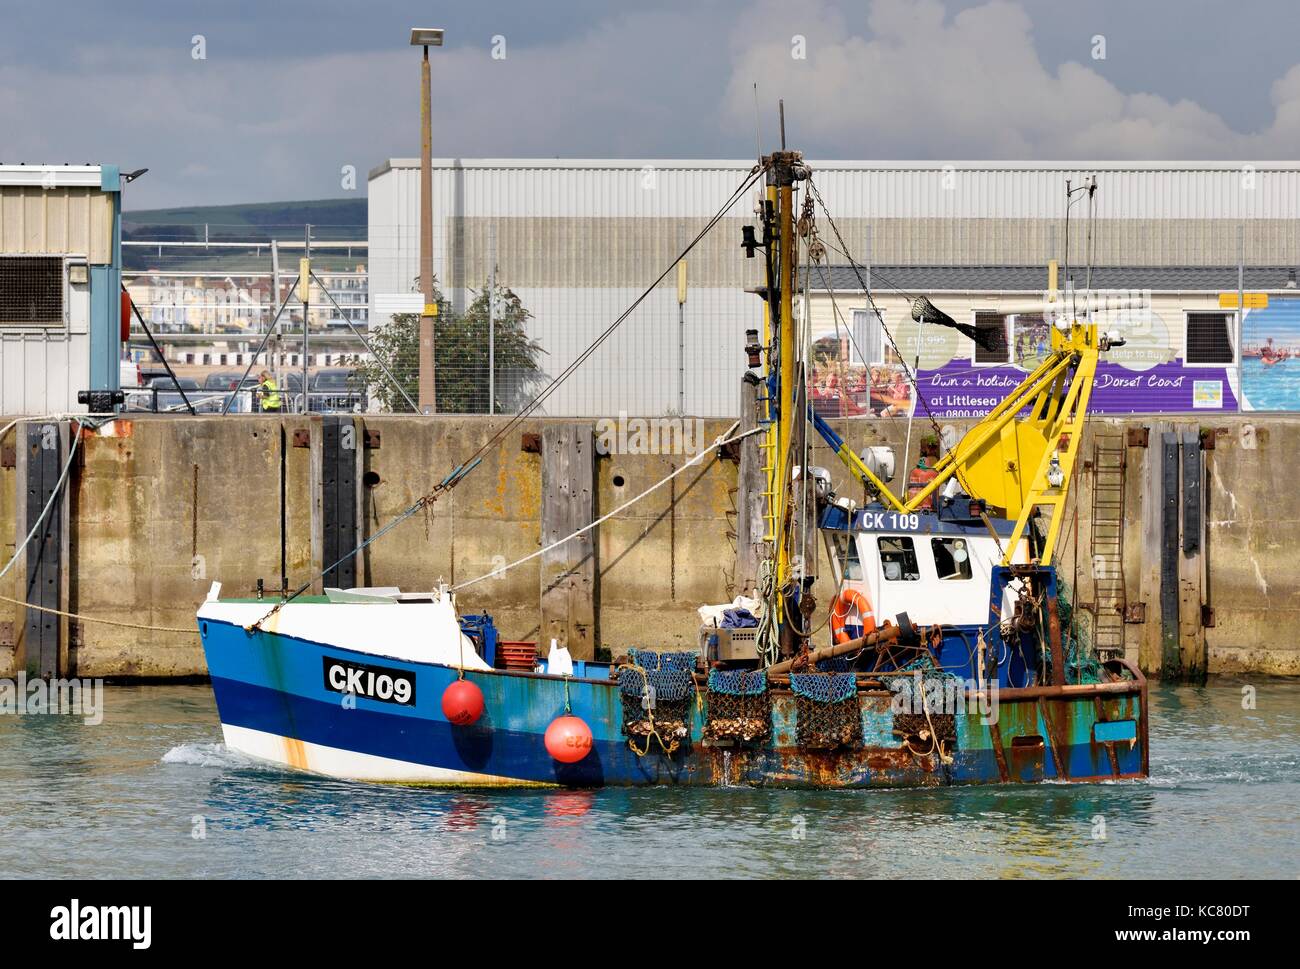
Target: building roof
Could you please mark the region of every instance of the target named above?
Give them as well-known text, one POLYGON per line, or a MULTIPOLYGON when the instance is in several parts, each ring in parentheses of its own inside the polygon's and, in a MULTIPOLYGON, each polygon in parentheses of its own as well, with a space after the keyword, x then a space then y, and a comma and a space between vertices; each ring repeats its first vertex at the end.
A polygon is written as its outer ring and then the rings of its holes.
MULTIPOLYGON (((808 162, 815 171, 914 172, 1116 172, 1129 173, 1202 172, 1227 173, 1240 177, 1244 167, 1241 161, 1170 161, 1166 160, 1128 161, 1069 160, 1061 161, 985 160, 946 161, 926 160, 843 160, 809 157, 808 162)), ((666 169, 748 170, 756 163, 754 159, 587 158, 534 157, 529 158, 431 158, 431 168, 520 169, 641 169, 647 167, 666 169)), ((371 179, 395 169, 419 169, 420 158, 389 157, 368 172, 371 179)), ((1256 172, 1300 171, 1300 161, 1253 161, 1249 167, 1256 172)))
MULTIPOLYGON (((1047 268, 1042 265, 989 266, 919 265, 880 265, 870 269, 870 285, 879 295, 891 290, 912 294, 938 292, 1043 292, 1047 287, 1047 268)), ((1176 266, 1172 267, 1102 266, 1092 269, 1092 288, 1108 290, 1147 290, 1155 292, 1230 292, 1238 289, 1238 268, 1234 266, 1176 266)), ((832 265, 820 271, 813 269, 809 280, 811 293, 827 289, 839 292, 860 292, 868 271, 845 265, 832 265)), ((1296 267, 1276 266, 1245 266, 1243 288, 1249 291, 1279 291, 1295 288, 1296 267)), ((1083 289, 1086 267, 1072 267, 1071 272, 1076 288, 1083 289)), ((1066 279, 1062 268, 1057 285, 1065 289, 1066 279)))
POLYGON ((0 164, 0 185, 17 186, 51 187, 55 185, 63 188, 68 186, 101 188, 103 170, 101 166, 91 165, 0 164))

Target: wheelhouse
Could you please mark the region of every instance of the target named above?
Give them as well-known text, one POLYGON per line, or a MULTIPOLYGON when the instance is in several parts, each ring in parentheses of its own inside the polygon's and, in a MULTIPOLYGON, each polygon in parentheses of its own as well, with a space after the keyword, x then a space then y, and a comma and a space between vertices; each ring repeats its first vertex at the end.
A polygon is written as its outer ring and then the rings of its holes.
MULTIPOLYGON (((853 589, 865 594, 878 618, 889 618, 905 612, 915 622, 927 624, 978 626, 988 623, 992 570, 1002 562, 1015 524, 1005 519, 965 520, 944 517, 930 510, 904 514, 873 505, 853 512, 823 516, 822 529, 832 566, 832 577, 837 588, 853 589)), ((1010 558, 1013 565, 1029 562, 1028 541, 1022 537, 1010 558)), ((1006 592, 1005 607, 1011 608, 1012 594, 1006 592)))

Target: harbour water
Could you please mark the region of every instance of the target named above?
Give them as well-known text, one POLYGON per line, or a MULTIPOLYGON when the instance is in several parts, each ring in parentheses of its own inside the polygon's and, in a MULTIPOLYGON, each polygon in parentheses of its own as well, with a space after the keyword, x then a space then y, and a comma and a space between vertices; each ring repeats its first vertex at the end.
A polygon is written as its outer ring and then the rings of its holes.
POLYGON ((719 790, 481 791, 410 788, 349 783, 294 774, 250 762, 223 749, 210 689, 205 685, 106 687, 103 723, 92 725, 67 715, 0 715, 0 869, 11 877, 664 877, 1057 877, 1294 878, 1300 857, 1293 835, 1300 803, 1300 682, 1216 679, 1208 687, 1153 686, 1151 780, 1142 782, 854 792, 719 790), (1254 704, 1243 704, 1243 689, 1254 688, 1254 704))

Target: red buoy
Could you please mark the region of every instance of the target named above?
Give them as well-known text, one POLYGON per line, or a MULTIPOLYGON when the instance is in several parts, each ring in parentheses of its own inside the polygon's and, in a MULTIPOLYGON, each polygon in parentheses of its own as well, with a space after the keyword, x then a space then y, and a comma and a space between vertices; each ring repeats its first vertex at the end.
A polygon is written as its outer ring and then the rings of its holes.
POLYGON ((484 697, 480 689, 470 681, 463 679, 455 680, 445 689, 441 699, 441 708, 447 719, 454 725, 465 726, 475 723, 483 714, 485 705, 484 697))
POLYGON ((564 715, 555 719, 547 728, 544 740, 547 751, 557 761, 568 764, 575 763, 583 759, 590 751, 592 744, 592 732, 584 721, 574 715, 564 715))

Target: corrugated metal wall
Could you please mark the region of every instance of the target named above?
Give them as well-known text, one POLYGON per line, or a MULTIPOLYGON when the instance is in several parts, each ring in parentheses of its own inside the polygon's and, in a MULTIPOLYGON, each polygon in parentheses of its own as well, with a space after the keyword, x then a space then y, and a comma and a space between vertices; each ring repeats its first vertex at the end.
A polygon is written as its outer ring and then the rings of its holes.
MULTIPOLYGON (((813 161, 814 179, 854 259, 877 264, 1031 265, 1067 255, 1063 220, 1066 178, 1076 186, 1095 173, 1099 186, 1094 221, 1088 226, 1086 202, 1074 205, 1068 238, 1071 262, 1082 264, 1090 236, 1097 265, 1231 265, 1239 261, 1280 266, 1300 264, 1300 164, 1151 164, 887 163, 813 161)), ((533 315, 529 331, 546 349, 545 370, 559 373, 655 278, 744 178, 753 163, 742 161, 622 161, 434 160, 435 274, 444 293, 460 308, 487 279, 489 237, 495 235, 499 283, 516 289, 533 315)), ((760 320, 758 303, 740 292, 756 283, 758 263, 745 261, 738 247, 740 225, 751 222, 756 193, 751 192, 697 249, 690 260, 685 359, 686 412, 706 416, 734 415, 744 329, 760 320)), ((547 402, 551 414, 602 416, 621 409, 651 414, 676 409, 679 366, 677 312, 672 277, 620 327, 620 332, 547 402)), ((418 273, 418 161, 394 160, 370 173, 370 266, 372 295, 412 292, 418 273)), ((820 212, 823 240, 839 245, 820 212)))
POLYGON ((76 254, 85 256, 93 264, 111 264, 113 249, 113 205, 110 195, 89 188, 55 186, 48 189, 33 186, 0 184, 0 254, 76 254))

